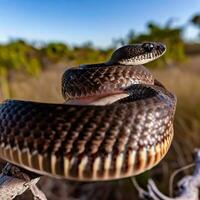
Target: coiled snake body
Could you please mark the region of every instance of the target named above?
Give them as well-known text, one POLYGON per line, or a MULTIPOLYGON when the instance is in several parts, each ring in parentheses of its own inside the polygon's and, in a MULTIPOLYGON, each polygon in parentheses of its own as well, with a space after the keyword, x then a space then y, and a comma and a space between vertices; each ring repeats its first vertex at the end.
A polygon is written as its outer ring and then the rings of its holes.
POLYGON ((173 137, 173 120, 176 103, 176 98, 163 85, 153 78, 152 74, 145 68, 140 65, 160 57, 165 51, 165 46, 159 43, 152 42, 125 46, 115 51, 109 61, 105 63, 99 64, 82 65, 76 68, 69 69, 64 73, 62 83, 62 93, 67 102, 66 104, 54 104, 42 103, 14 100, 7 100, 0 107, 0 155, 2 159, 27 169, 38 173, 84 181, 97 180, 107 180, 131 176, 141 173, 155 166, 164 156, 168 150, 173 137))

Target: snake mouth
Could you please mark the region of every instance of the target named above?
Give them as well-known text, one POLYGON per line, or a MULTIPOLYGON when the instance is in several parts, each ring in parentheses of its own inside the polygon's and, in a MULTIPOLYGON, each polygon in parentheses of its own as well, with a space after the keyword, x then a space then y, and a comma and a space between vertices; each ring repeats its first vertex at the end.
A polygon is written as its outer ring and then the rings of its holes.
POLYGON ((84 97, 80 97, 75 99, 71 99, 66 102, 67 104, 76 105, 108 105, 113 103, 124 98, 129 96, 129 95, 126 91, 120 90, 118 91, 106 92, 104 93, 91 96, 84 97))

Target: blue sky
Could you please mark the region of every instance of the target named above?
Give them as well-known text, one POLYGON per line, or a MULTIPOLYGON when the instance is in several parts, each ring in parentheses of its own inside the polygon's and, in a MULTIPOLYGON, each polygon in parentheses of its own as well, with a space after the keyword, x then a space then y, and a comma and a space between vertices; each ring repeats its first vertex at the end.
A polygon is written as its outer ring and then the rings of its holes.
MULTIPOLYGON (((109 46, 114 38, 124 37, 130 29, 140 32, 145 30, 145 26, 148 21, 154 21, 160 24, 163 24, 171 18, 175 18, 175 25, 181 25, 187 22, 193 14, 200 12, 200 0, 142 0, 138 1, 134 0, 54 0, 0 0, 0 41, 3 42, 8 40, 11 38, 23 38, 31 41, 35 40, 42 41, 62 41, 71 44, 80 44, 87 41, 92 41, 97 46, 109 46)), ((185 34, 188 39, 193 38, 198 31, 190 25, 185 34)))

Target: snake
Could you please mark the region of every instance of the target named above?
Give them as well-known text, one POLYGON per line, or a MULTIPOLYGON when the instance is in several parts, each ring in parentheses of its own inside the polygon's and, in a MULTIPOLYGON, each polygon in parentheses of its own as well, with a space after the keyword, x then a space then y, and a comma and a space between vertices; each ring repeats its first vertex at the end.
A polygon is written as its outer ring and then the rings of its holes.
POLYGON ((78 181, 101 181, 119 179, 137 175, 151 169, 161 161, 167 153, 172 142, 174 133, 173 128, 173 124, 176 107, 176 96, 165 88, 166 87, 154 77, 150 71, 143 65, 158 58, 164 54, 166 50, 166 46, 159 42, 144 42, 142 43, 125 45, 115 50, 108 61, 102 63, 86 64, 80 65, 75 67, 67 68, 62 77, 62 94, 65 100, 65 103, 47 103, 9 99, 4 101, 0 106, 0 157, 4 160, 20 167, 39 174, 60 178, 78 181))

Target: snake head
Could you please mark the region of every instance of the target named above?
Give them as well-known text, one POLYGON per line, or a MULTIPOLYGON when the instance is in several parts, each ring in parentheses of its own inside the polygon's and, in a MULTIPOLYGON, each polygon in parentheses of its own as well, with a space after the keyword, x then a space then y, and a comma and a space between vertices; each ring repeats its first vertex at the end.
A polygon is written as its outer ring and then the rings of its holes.
POLYGON ((147 63, 154 60, 158 58, 164 54, 166 50, 166 46, 163 44, 159 42, 145 42, 145 43, 129 45, 124 46, 116 50, 112 55, 110 61, 109 59, 109 63, 114 64, 133 65, 139 65, 147 63))

